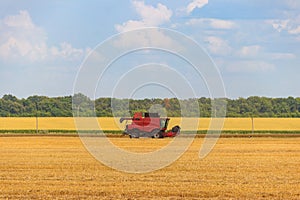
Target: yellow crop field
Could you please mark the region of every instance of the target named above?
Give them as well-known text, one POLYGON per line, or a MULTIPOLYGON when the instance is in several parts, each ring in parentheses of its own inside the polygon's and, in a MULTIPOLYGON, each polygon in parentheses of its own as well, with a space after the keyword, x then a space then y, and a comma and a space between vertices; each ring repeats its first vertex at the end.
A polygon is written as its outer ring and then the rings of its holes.
MULTIPOLYGON (((74 118, 70 117, 41 117, 39 118, 38 119, 38 128, 41 130, 76 130, 76 126, 74 120, 74 118)), ((36 118, 32 117, 33 118, 27 117, 20 117, 12 118, 14 117, 8 118, 3 117, 1 118, 0 119, 0 130, 29 130, 36 129, 36 118)), ((98 118, 98 121, 101 126, 102 130, 119 130, 118 125, 118 119, 110 118, 98 118)), ((90 120, 86 119, 87 124, 87 128, 89 126, 88 122, 90 120)), ((84 117, 83 119, 80 120, 84 120, 84 117)))
MULTIPOLYGON (((167 199, 287 199, 300 199, 300 137, 292 138, 221 138, 211 153, 201 161, 198 156, 199 149, 204 139, 197 137, 182 157, 169 166, 154 172, 143 174, 130 174, 117 171, 107 167, 92 157, 86 150, 78 137, 48 137, 0 137, 0 199, 167 199)), ((129 151, 146 151, 161 147, 172 140, 168 138, 159 140, 150 139, 109 138, 114 144, 129 151)))
MULTIPOLYGON (((254 118, 254 130, 300 130, 300 118, 254 118)), ((38 128, 41 130, 77 130, 74 122, 74 118, 70 117, 61 117, 53 118, 42 117, 38 119, 38 128)), ((0 130, 32 130, 36 128, 36 118, 8 118, 2 117, 0 120, 0 130)), ((223 130, 252 130, 252 122, 250 118, 225 118, 223 130)), ((123 130, 125 126, 125 122, 122 124, 119 123, 119 118, 97 118, 102 130, 123 130)), ((180 118, 171 118, 169 128, 178 125, 182 126, 183 130, 194 130, 189 127, 196 127, 192 125, 198 120, 198 119, 186 118, 183 120, 180 118)), ((198 130, 207 130, 211 121, 211 118, 199 118, 199 119, 198 130)), ((99 127, 89 127, 88 119, 85 119, 87 129, 96 129, 99 127)))
MULTIPOLYGON (((254 118, 254 129, 257 130, 300 130, 300 118, 254 118)), ((252 130, 252 122, 251 118, 225 118, 224 123, 223 130, 252 130)), ((198 130, 207 130, 209 127, 211 120, 210 118, 199 118, 199 121, 198 130)), ((179 118, 171 118, 170 123, 170 127, 175 126, 173 125, 181 124, 181 119, 179 118)), ((187 118, 185 119, 186 127, 189 127, 189 123, 193 123, 196 119, 187 118)))

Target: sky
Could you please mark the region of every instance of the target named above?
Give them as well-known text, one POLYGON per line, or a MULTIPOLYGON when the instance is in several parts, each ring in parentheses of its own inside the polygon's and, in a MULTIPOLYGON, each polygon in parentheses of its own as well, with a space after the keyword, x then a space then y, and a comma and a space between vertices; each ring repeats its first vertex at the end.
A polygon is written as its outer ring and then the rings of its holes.
MULTIPOLYGON (((9 94, 22 98, 34 95, 57 96, 73 95, 74 89, 74 84, 84 63, 94 49, 112 37, 125 32, 147 27, 157 27, 177 31, 199 44, 211 59, 217 68, 224 84, 226 97, 231 98, 258 96, 277 97, 300 96, 300 47, 300 0, 184 0, 180 1, 154 0, 150 1, 130 0, 115 1, 107 0, 54 0, 48 1, 28 0, 24 1, 10 0, 1 0, 0 5, 0 95, 9 94)), ((198 80, 202 77, 193 77, 193 73, 185 69, 186 64, 165 52, 146 50, 122 57, 107 72, 101 83, 96 87, 102 90, 94 92, 96 97, 109 96, 113 87, 100 87, 106 84, 114 86, 125 73, 136 66, 155 62, 156 66, 151 67, 159 72, 159 65, 174 68, 176 72, 188 78, 197 96, 210 96, 205 80, 198 80)), ((163 88, 155 84, 127 92, 133 97, 167 97, 172 95, 167 86, 163 88)), ((176 81, 172 87, 178 88, 182 87, 181 81, 176 81)), ((166 77, 174 72, 170 70, 164 73, 166 77)), ((122 89, 126 88, 125 81, 122 89)))

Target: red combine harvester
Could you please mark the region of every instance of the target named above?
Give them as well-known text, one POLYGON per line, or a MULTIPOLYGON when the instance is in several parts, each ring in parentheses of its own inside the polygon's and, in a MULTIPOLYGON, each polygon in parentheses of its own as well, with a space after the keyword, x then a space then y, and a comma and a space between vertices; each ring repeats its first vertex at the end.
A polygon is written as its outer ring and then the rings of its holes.
POLYGON ((120 123, 121 123, 125 120, 132 120, 131 124, 127 124, 123 134, 128 134, 130 138, 149 137, 155 138, 174 137, 180 134, 180 128, 178 125, 173 127, 170 131, 166 132, 168 124, 170 118, 160 118, 159 114, 157 113, 144 113, 144 117, 142 112, 136 112, 132 118, 120 118, 120 123))

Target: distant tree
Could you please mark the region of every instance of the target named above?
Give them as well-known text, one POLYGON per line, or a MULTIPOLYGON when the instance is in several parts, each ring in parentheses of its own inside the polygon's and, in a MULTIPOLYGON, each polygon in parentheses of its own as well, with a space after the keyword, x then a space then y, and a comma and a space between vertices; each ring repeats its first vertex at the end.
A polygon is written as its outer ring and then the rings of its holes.
POLYGON ((253 96, 253 97, 233 99, 227 99, 221 98, 212 100, 204 97, 197 99, 189 99, 179 100, 175 98, 169 98, 161 99, 157 98, 149 99, 121 99, 101 98, 93 100, 81 93, 70 96, 60 97, 32 96, 25 99, 19 99, 11 94, 5 95, 0 99, 0 116, 3 117, 15 116, 34 117, 37 112, 39 116, 60 117, 69 117, 73 116, 73 110, 75 115, 78 114, 81 116, 92 116, 96 113, 97 116, 104 117, 117 116, 115 117, 128 116, 132 116, 134 112, 146 112, 154 105, 159 105, 166 109, 167 116, 172 117, 178 117, 182 116, 195 117, 200 113, 200 117, 210 117, 216 114, 219 115, 226 112, 222 108, 221 104, 227 103, 226 117, 233 117, 300 117, 300 98, 289 97, 287 98, 272 98, 253 96), (216 113, 212 112, 212 105, 216 106, 216 113))
POLYGON ((16 102, 18 101, 17 97, 14 96, 10 94, 7 94, 5 95, 1 98, 5 101, 9 101, 16 102))
POLYGON ((75 116, 86 117, 90 117, 94 115, 95 111, 94 101, 93 101, 87 96, 81 93, 80 93, 73 95, 73 108, 75 116))
POLYGON ((170 100, 167 98, 165 98, 164 101, 163 106, 168 110, 170 107, 170 100))

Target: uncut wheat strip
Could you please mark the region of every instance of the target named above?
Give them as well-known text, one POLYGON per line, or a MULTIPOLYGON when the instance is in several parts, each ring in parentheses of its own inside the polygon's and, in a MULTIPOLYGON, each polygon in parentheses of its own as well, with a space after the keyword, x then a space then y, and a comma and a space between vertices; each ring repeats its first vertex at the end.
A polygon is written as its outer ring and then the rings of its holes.
MULTIPOLYGON (((91 118, 82 118, 84 126, 77 126, 77 125, 72 117, 38 117, 38 128, 41 130, 76 130, 76 128, 80 127, 83 129, 99 129, 99 125, 102 130, 124 130, 126 122, 120 123, 119 122, 119 118, 105 117, 97 118, 97 123, 92 127, 90 122, 91 118)), ((300 118, 253 118, 254 126, 254 130, 300 130, 300 118)), ((0 130, 32 130, 36 129, 36 117, 0 117, 0 130)), ((198 130, 206 130, 210 128, 211 118, 199 118, 199 120, 194 118, 186 118, 184 119, 176 117, 178 118, 171 118, 168 128, 171 129, 173 126, 178 125, 182 126, 186 130, 195 130, 190 127, 198 127, 198 130), (198 124, 194 125, 196 120, 198 124)), ((252 122, 251 118, 225 118, 224 123, 223 130, 252 130, 252 122)), ((126 123, 131 123, 129 121, 126 123)))

